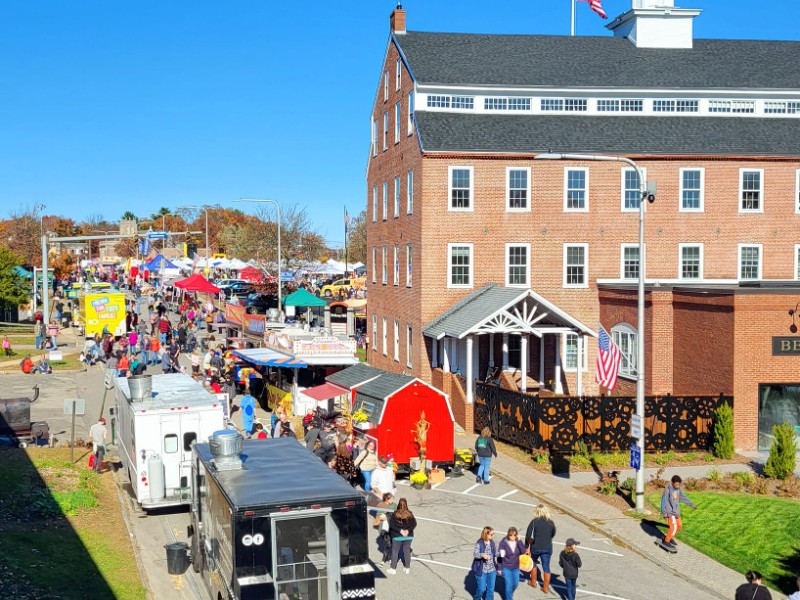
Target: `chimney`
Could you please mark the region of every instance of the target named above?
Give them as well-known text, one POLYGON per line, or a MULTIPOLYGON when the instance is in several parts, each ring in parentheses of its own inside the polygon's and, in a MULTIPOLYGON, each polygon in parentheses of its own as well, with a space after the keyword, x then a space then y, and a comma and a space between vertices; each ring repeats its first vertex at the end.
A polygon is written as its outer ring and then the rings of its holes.
POLYGON ((406 34, 406 11, 402 8, 402 4, 398 2, 396 9, 391 12, 390 19, 390 32, 394 34, 406 34))
POLYGON ((693 47, 693 19, 703 11, 699 9, 686 9, 675 7, 674 0, 632 0, 632 9, 619 16, 606 26, 617 37, 625 37, 636 46, 640 48, 680 48, 689 49, 693 47))

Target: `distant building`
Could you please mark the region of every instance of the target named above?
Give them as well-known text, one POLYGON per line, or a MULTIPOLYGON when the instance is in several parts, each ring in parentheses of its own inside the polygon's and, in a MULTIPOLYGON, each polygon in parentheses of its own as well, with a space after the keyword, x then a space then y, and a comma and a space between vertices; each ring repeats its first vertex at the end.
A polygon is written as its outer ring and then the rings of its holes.
POLYGON ((645 377, 647 393, 734 394, 737 447, 764 447, 772 421, 785 418, 800 426, 800 353, 773 355, 774 338, 792 336, 790 311, 800 298, 800 42, 693 39, 692 21, 702 11, 674 7, 672 0, 633 0, 633 8, 608 23, 609 37, 435 33, 406 30, 406 11, 399 7, 390 15, 390 34, 373 104, 367 181, 368 313, 369 363, 376 367, 417 376, 450 393, 458 422, 472 428, 472 381, 483 378, 491 366, 503 366, 529 391, 550 381, 563 393, 599 393, 594 377, 597 326, 601 322, 624 352, 618 393, 633 393, 637 371, 636 282, 639 273, 637 172, 617 162, 534 161, 535 155, 551 152, 607 154, 633 158, 657 184, 656 201, 646 209, 647 316, 645 377))

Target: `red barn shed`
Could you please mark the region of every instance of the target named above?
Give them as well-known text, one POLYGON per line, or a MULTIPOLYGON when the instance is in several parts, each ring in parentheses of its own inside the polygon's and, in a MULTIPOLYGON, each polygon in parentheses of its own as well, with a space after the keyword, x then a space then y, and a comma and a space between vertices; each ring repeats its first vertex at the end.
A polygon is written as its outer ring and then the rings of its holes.
POLYGON ((405 471, 409 468, 410 458, 419 456, 419 448, 415 442, 418 423, 423 412, 428 425, 426 458, 436 466, 452 466, 454 458, 454 419, 447 395, 417 378, 381 371, 381 374, 355 387, 354 411, 361 409, 369 416, 366 422, 355 424, 358 434, 374 439, 377 444, 377 453, 383 455, 392 455, 400 470, 405 471))

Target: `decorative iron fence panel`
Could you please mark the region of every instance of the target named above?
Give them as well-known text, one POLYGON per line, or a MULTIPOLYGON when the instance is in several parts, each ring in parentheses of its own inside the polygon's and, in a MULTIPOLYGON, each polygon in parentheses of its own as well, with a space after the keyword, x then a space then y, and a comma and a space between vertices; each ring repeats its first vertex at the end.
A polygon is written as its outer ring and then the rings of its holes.
MULTIPOLYGON (((631 445, 630 420, 635 411, 636 397, 572 397, 564 396, 542 397, 506 390, 492 385, 477 383, 474 418, 476 432, 488 426, 494 438, 528 449, 548 449, 558 452, 572 452, 577 441, 582 440, 593 449, 603 451, 625 450, 631 445)), ((720 394, 716 396, 649 396, 645 398, 645 441, 647 450, 674 451, 709 450, 715 409, 725 402, 733 407, 733 397, 720 394)))

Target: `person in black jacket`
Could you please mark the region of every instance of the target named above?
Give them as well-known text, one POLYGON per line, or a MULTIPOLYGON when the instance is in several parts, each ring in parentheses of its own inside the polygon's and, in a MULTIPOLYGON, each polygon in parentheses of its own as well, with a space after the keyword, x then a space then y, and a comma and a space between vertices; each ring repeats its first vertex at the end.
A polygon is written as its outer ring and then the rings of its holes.
POLYGON ((542 579, 542 589, 543 593, 549 593, 549 586, 551 577, 550 562, 553 550, 552 541, 556 534, 556 528, 553 522, 548 508, 542 504, 538 504, 534 511, 534 518, 530 523, 526 532, 526 543, 529 547, 534 564, 529 583, 532 588, 537 588, 537 562, 541 559, 542 579))
POLYGON ((480 436, 476 439, 475 446, 479 461, 479 466, 476 478, 477 483, 489 484, 490 465, 492 457, 496 457, 497 453, 495 445, 491 435, 491 431, 488 427, 484 427, 481 432, 480 436))
POLYGON ((559 559, 559 564, 562 568, 566 586, 565 595, 566 600, 575 600, 576 596, 576 583, 579 570, 582 566, 581 558, 576 551, 575 547, 581 543, 572 538, 568 538, 565 543, 565 548, 561 553, 559 559))
POLYGON ((735 600, 772 600, 771 594, 768 588, 761 583, 762 577, 761 573, 752 570, 747 572, 745 576, 748 583, 740 585, 736 590, 735 595, 735 600))
POLYGON ((392 540, 392 547, 391 566, 386 570, 387 574, 395 574, 400 553, 402 550, 404 570, 406 574, 410 573, 411 555, 411 544, 417 523, 413 514, 408 508, 407 500, 404 498, 400 498, 397 505, 397 509, 389 516, 389 534, 392 540))

